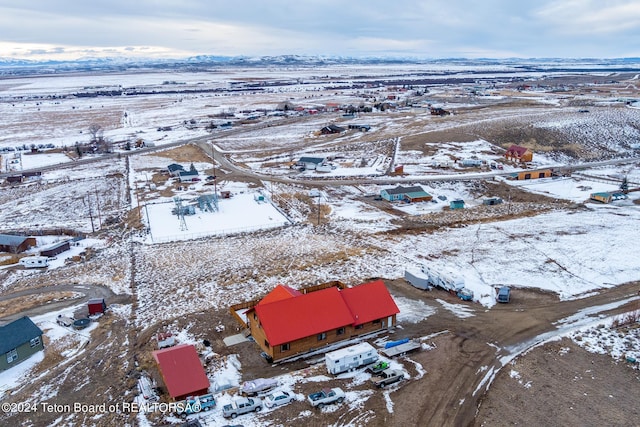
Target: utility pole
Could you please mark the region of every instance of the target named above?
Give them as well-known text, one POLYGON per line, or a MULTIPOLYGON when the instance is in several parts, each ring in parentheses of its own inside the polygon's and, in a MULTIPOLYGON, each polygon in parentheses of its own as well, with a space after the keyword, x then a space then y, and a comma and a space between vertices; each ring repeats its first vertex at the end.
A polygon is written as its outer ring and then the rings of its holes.
POLYGON ((83 202, 85 202, 86 206, 87 204, 89 209, 89 213, 92 229, 92 233, 96 232, 95 231, 95 228, 93 218, 93 214, 91 206, 90 197, 89 193, 86 197, 86 198, 87 199, 83 198, 83 202))
POLYGON ((99 229, 101 229, 101 215, 99 197, 97 187, 94 187, 95 189, 96 198, 97 202, 98 217, 99 223, 99 229))
POLYGON ((319 227, 320 223, 320 200, 321 194, 322 193, 318 192, 317 199, 317 215, 318 215, 317 220, 317 224, 319 227))

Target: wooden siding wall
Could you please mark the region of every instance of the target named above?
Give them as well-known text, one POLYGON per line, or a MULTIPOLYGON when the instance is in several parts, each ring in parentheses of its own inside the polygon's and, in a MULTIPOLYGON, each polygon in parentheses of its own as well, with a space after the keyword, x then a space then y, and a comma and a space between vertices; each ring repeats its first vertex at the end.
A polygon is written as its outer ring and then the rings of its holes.
POLYGON ((358 329, 350 325, 344 327, 345 330, 343 334, 337 335, 337 329, 326 331, 326 339, 318 342, 317 335, 310 336, 288 343, 290 347, 288 351, 281 351, 281 345, 271 346, 267 347, 265 343, 266 337, 264 331, 259 325, 259 319, 255 319, 252 313, 249 318, 251 334, 258 345, 266 353, 275 361, 322 348, 330 344, 350 339, 357 336, 371 333, 396 325, 396 315, 392 315, 392 321, 389 326, 387 316, 378 322, 369 322, 358 329))

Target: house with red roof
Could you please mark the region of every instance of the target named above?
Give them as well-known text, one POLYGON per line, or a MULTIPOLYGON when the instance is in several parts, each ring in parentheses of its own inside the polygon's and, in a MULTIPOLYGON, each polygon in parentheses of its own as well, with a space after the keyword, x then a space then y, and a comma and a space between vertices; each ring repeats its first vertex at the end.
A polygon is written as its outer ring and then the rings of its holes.
POLYGON ((527 162, 531 162, 533 157, 533 152, 528 148, 516 145, 511 145, 507 150, 504 157, 508 160, 512 160, 521 162, 525 163, 527 162))
POLYGON ((189 396, 197 396, 207 393, 210 384, 196 350, 193 345, 183 344, 174 347, 158 350, 153 352, 153 356, 157 363, 163 380, 170 396, 176 400, 182 400, 189 396))
POLYGON ((350 288, 342 289, 331 287, 312 292, 302 293, 287 286, 279 285, 246 313, 252 337, 265 353, 273 360, 279 360, 320 348, 334 343, 394 326, 399 310, 382 279, 350 288))

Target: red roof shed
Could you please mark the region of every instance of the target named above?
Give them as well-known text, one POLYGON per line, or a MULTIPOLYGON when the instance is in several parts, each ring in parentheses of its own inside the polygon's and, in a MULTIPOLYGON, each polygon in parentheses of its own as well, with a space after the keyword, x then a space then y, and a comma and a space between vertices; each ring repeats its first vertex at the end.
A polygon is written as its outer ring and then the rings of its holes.
POLYGON ((105 312, 106 308, 106 304, 104 299, 102 298, 93 298, 88 300, 87 305, 88 303, 88 311, 89 315, 102 314, 105 312))
POLYGON ((154 351, 153 355, 159 367, 162 376, 170 396, 176 400, 181 400, 189 396, 195 396, 207 393, 210 384, 198 355, 194 346, 187 344, 184 344, 165 349, 154 351))

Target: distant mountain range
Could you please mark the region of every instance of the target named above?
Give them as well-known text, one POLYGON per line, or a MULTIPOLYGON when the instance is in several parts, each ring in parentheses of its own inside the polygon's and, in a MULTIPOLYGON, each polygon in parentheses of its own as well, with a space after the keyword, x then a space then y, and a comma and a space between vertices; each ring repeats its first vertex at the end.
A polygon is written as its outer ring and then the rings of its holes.
POLYGON ((560 71, 564 69, 576 71, 593 71, 600 70, 614 72, 640 71, 640 58, 619 58, 609 59, 587 58, 574 59, 552 58, 530 58, 526 59, 516 58, 499 59, 485 58, 472 59, 464 58, 448 58, 430 59, 373 57, 365 58, 334 56, 309 56, 291 55, 248 57, 242 56, 234 57, 210 55, 199 55, 181 59, 161 59, 116 57, 94 58, 85 58, 73 60, 46 60, 46 61, 0 58, 0 75, 53 74, 71 72, 145 70, 162 69, 205 70, 212 67, 241 66, 248 67, 312 67, 336 65, 373 65, 396 64, 419 64, 437 66, 447 65, 477 67, 506 66, 529 70, 560 71))

